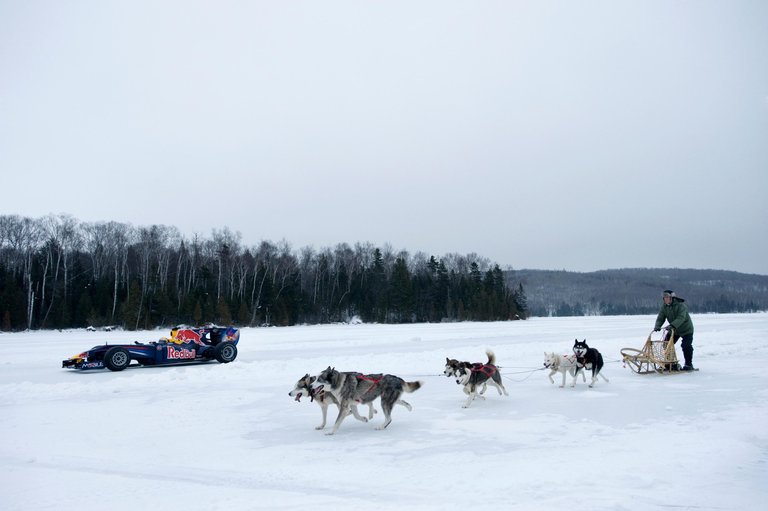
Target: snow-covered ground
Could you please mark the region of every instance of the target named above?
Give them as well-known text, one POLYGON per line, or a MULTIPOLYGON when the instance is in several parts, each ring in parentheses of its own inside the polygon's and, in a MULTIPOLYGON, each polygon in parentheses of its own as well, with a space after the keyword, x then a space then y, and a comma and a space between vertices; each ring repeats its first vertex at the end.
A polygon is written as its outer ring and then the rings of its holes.
POLYGON ((618 362, 621 347, 641 347, 654 322, 653 316, 617 317, 534 318, 524 322, 390 325, 341 325, 243 329, 235 363, 169 368, 131 368, 120 373, 61 370, 61 360, 102 342, 151 341, 168 332, 33 332, 0 335, 0 508, 7 510, 197 510, 312 509, 328 505, 333 509, 510 509, 531 510, 764 509, 768 490, 768 313, 745 315, 695 315, 695 363, 701 372, 668 376, 635 374, 618 362), (287 393, 304 373, 316 373, 328 366, 367 373, 386 372, 424 382, 424 388, 406 396, 414 411, 396 406, 389 429, 376 431, 381 412, 368 424, 348 418, 334 437, 315 430, 321 419, 319 407, 305 400, 297 404, 287 393), (544 350, 568 353, 575 337, 585 338, 605 355, 607 383, 600 380, 592 390, 580 381, 575 388, 552 386, 541 368, 544 350), (501 397, 490 387, 486 399, 464 409, 461 388, 441 375, 446 356, 483 362, 486 347, 495 350, 510 397, 501 397))

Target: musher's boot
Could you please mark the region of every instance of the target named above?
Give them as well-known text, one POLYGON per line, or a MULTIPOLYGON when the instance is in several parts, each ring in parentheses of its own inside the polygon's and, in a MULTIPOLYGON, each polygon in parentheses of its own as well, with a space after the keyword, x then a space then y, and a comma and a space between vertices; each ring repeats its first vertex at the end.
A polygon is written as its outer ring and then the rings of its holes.
POLYGON ((694 369, 692 363, 693 349, 689 347, 688 349, 683 349, 684 359, 685 363, 682 370, 687 371, 693 371, 694 369))

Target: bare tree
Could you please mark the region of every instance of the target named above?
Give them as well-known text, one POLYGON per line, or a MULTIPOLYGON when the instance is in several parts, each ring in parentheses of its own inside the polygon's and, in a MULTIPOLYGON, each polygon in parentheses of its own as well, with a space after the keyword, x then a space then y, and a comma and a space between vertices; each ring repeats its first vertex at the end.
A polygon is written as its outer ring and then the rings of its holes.
POLYGON ((73 253, 77 251, 82 244, 82 236, 77 222, 71 215, 50 215, 42 219, 41 224, 46 242, 46 259, 41 290, 41 307, 45 307, 48 271, 51 266, 52 278, 51 291, 48 304, 41 325, 45 326, 52 308, 55 303, 60 271, 63 275, 63 282, 61 298, 63 302, 63 310, 65 310, 68 298, 68 288, 70 279, 69 264, 73 253))
POLYGON ((222 287, 226 285, 225 294, 228 290, 229 297, 231 300, 234 287, 235 268, 234 270, 233 260, 239 256, 241 251, 240 241, 242 237, 240 232, 232 232, 227 226, 220 230, 214 229, 211 242, 213 246, 212 250, 216 257, 217 267, 217 301, 221 298, 222 292, 222 287))
POLYGON ((269 241, 262 241, 258 248, 254 250, 254 274, 253 285, 251 293, 251 305, 252 309, 251 320, 251 325, 255 325, 256 315, 261 307, 263 290, 266 279, 271 273, 271 268, 276 264, 277 254, 277 247, 269 241))
POLYGON ((33 262, 33 254, 38 250, 42 233, 42 229, 39 221, 17 215, 5 216, 2 223, 3 227, 3 243, 7 245, 11 253, 10 258, 10 266, 14 272, 22 274, 26 294, 27 328, 31 330, 34 316, 34 303, 35 299, 34 284, 32 276, 33 262))
MULTIPOLYGON (((128 264, 129 247, 133 242, 136 236, 134 228, 129 224, 118 223, 110 222, 110 230, 111 234, 110 243, 110 251, 114 253, 113 264, 114 275, 113 298, 111 317, 111 321, 114 321, 117 307, 119 287, 122 282, 128 294, 129 289, 130 271, 128 264)), ((127 294, 126 299, 130 297, 127 294)))
POLYGON ((105 222, 98 222, 94 223, 85 223, 81 224, 83 236, 84 247, 91 261, 91 268, 93 280, 98 281, 104 274, 113 254, 110 253, 110 245, 109 238, 111 237, 110 228, 110 224, 105 222))

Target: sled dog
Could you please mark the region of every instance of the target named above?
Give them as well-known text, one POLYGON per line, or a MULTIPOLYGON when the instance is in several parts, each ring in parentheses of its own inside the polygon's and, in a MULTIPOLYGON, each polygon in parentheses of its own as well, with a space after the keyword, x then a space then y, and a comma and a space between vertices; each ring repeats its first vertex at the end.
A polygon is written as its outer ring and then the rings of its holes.
MULTIPOLYGON (((294 397, 296 402, 300 402, 301 398, 306 396, 312 401, 316 402, 321 408, 322 414, 322 423, 314 429, 321 430, 326 426, 327 410, 330 404, 334 404, 338 407, 340 402, 331 394, 320 391, 315 391, 312 387, 312 385, 318 377, 306 374, 297 381, 293 389, 289 392, 289 396, 294 397)), ((374 414, 377 413, 372 403, 368 403, 369 411, 367 418, 359 415, 356 404, 351 407, 351 412, 356 419, 365 422, 373 418, 374 414)))
MULTIPOLYGON (((559 355, 553 352, 550 353, 544 352, 544 367, 550 369, 548 377, 552 383, 556 383, 552 376, 559 372, 562 373, 562 383, 559 388, 564 388, 566 381, 566 374, 570 373, 573 378, 573 380, 570 386, 575 388, 577 374, 580 367, 576 355, 559 355)), ((582 377, 586 383, 586 378, 582 371, 582 377)))
POLYGON ((468 397, 462 408, 468 408, 476 397, 485 398, 481 395, 485 390, 486 383, 496 387, 500 395, 509 396, 502 383, 500 374, 495 364, 496 362, 495 355, 491 350, 487 350, 488 361, 486 364, 478 363, 474 364, 464 363, 460 363, 454 372, 456 383, 463 386, 463 390, 468 397), (482 386, 483 390, 478 393, 478 389, 482 386))
POLYGON ((359 403, 368 404, 380 397, 381 408, 384 415, 384 423, 375 429, 385 429, 392 421, 391 414, 394 404, 400 404, 409 410, 413 410, 410 404, 400 398, 404 392, 413 392, 419 389, 422 385, 421 381, 407 382, 397 376, 377 374, 366 375, 356 372, 340 372, 329 366, 326 370, 322 371, 312 385, 316 392, 322 391, 333 396, 339 403, 339 414, 329 435, 335 434, 343 421, 350 412, 353 406, 359 403))
POLYGON ((464 361, 463 362, 456 359, 451 359, 446 356, 446 363, 444 369, 444 375, 447 377, 454 377, 457 370, 462 366, 470 366, 474 364, 464 361))
MULTIPOLYGON (((456 359, 451 359, 446 356, 446 363, 444 369, 444 375, 449 378, 456 378, 458 369, 461 367, 469 367, 477 365, 482 367, 483 363, 473 363, 465 361, 460 361, 456 359)), ((484 394, 487 388, 487 384, 483 382, 482 388, 479 393, 480 395, 484 394)))
POLYGON ((591 381, 588 387, 593 387, 597 381, 599 376, 603 378, 606 382, 610 381, 601 373, 604 363, 603 358, 600 352, 596 348, 591 348, 587 345, 586 340, 582 341, 575 339, 573 351, 580 366, 576 371, 583 370, 581 371, 591 370, 591 381))

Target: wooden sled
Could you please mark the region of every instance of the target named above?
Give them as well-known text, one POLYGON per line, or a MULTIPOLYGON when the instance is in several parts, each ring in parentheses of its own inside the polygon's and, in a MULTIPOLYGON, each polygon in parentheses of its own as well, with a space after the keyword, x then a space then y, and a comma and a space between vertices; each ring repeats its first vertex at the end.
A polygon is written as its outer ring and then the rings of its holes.
POLYGON ((650 333, 642 349, 626 348, 621 350, 624 365, 639 374, 662 373, 662 374, 681 373, 680 366, 675 349, 675 344, 671 340, 675 338, 673 329, 668 329, 664 331, 661 339, 656 340, 652 339, 653 332, 650 333))

